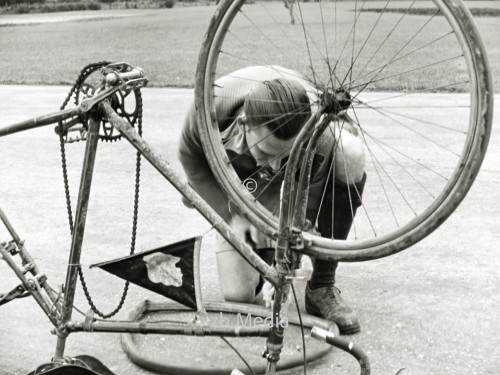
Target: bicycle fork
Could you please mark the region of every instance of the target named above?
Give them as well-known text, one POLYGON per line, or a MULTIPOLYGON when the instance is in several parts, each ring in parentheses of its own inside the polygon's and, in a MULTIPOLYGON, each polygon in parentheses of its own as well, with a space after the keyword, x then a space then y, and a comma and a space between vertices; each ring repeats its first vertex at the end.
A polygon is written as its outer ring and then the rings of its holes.
POLYGON ((287 167, 280 197, 281 206, 280 211, 279 234, 275 256, 278 278, 273 309, 272 329, 267 341, 267 348, 264 354, 268 361, 266 375, 272 375, 276 373, 277 365, 283 345, 284 331, 287 325, 286 316, 291 299, 290 295, 294 270, 300 267, 301 251, 304 247, 304 241, 301 232, 308 229, 309 224, 306 219, 307 200, 309 189, 309 177, 311 173, 312 161, 319 137, 331 120, 331 116, 326 116, 320 122, 321 110, 312 117, 307 122, 297 138, 289 156, 289 163, 287 167), (301 160, 301 150, 311 137, 310 145, 307 149, 305 157, 301 160), (311 131, 319 120, 321 131, 311 136, 311 131), (300 178, 297 182, 295 178, 300 164, 302 165, 300 178), (283 185, 289 188, 283 190, 283 185))

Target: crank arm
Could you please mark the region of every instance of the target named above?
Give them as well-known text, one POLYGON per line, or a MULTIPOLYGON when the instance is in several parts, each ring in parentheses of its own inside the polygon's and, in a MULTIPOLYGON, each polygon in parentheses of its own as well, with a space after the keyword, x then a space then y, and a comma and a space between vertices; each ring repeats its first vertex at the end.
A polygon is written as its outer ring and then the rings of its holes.
POLYGON ((97 104, 113 95, 116 91, 137 89, 143 87, 147 84, 147 79, 143 75, 142 70, 136 68, 138 73, 134 72, 121 74, 115 73, 110 73, 106 75, 106 89, 92 97, 83 100, 78 107, 82 114, 89 111, 97 104), (131 77, 126 80, 121 77, 128 75, 131 77), (110 86, 114 84, 117 86, 110 86))
POLYGON ((148 81, 142 69, 137 67, 133 67, 125 63, 116 63, 108 65, 100 70, 105 77, 105 90, 91 97, 84 100, 80 103, 79 107, 82 112, 87 112, 96 104, 107 98, 119 90, 130 90, 139 88, 145 86, 148 81))
POLYGON ((85 113, 90 111, 94 106, 96 104, 106 99, 121 89, 121 86, 116 86, 118 87, 113 87, 106 89, 103 91, 93 96, 94 97, 87 98, 83 100, 82 101, 77 108, 80 112, 81 113, 85 113))

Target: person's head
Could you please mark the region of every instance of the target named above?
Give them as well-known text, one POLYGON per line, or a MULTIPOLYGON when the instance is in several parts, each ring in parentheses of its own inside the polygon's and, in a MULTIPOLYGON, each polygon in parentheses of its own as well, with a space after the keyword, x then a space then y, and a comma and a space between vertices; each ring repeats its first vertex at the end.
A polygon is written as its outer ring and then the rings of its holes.
POLYGON ((246 140, 251 153, 259 165, 270 165, 273 169, 277 169, 281 158, 287 155, 300 131, 311 115, 310 102, 306 91, 300 83, 293 80, 279 78, 269 81, 265 81, 254 88, 247 97, 243 106, 244 122, 246 129, 246 140))

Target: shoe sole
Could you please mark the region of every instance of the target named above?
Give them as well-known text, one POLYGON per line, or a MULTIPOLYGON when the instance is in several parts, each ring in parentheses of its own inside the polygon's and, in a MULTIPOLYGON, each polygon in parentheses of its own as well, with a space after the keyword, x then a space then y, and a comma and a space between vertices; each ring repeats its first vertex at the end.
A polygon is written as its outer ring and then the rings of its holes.
POLYGON ((359 323, 352 325, 348 327, 343 327, 336 323, 336 322, 323 318, 319 311, 315 310, 314 308, 308 307, 306 305, 306 310, 309 314, 314 315, 328 321, 332 322, 337 325, 340 334, 343 335, 351 335, 360 332, 360 327, 359 323))

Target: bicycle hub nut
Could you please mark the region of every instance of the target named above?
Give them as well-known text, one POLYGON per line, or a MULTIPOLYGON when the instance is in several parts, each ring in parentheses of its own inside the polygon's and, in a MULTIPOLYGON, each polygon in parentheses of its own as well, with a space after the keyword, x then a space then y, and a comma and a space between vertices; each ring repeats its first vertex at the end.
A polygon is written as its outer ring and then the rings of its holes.
POLYGON ((114 86, 119 82, 119 78, 117 74, 115 73, 109 73, 105 76, 105 80, 106 84, 113 86, 114 86))

